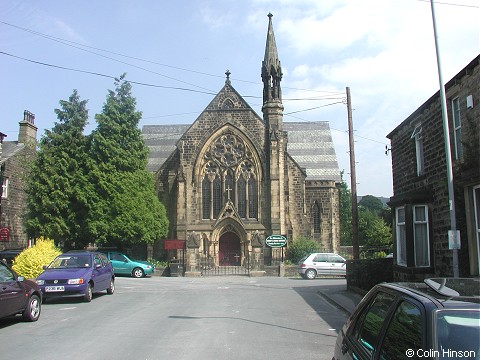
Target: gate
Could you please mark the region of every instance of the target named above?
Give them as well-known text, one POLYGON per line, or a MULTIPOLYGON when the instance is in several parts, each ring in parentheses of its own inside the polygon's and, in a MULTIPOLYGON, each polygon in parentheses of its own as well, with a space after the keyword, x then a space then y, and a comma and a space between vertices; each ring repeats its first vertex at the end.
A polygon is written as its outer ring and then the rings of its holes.
POLYGON ((246 252, 244 257, 242 258, 238 252, 231 252, 225 251, 219 254, 218 265, 216 265, 213 257, 206 256, 202 256, 200 261, 201 267, 201 272, 202 276, 218 276, 241 275, 250 275, 250 259, 249 252, 246 252))

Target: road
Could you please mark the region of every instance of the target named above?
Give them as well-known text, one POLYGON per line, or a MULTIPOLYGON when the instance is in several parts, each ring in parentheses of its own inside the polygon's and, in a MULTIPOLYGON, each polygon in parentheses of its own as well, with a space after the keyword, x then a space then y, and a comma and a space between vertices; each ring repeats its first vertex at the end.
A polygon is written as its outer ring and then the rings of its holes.
POLYGON ((52 299, 43 305, 40 319, 35 323, 23 323, 19 317, 0 320, 0 358, 5 360, 40 359, 100 359, 104 360, 211 359, 274 359, 331 360, 337 333, 345 321, 345 314, 326 302, 317 293, 319 287, 344 284, 345 279, 316 279, 312 281, 297 279, 266 277, 253 278, 239 276, 235 277, 172 278, 158 277, 136 279, 127 277, 117 277, 115 295, 96 294, 90 304, 74 298, 52 299))

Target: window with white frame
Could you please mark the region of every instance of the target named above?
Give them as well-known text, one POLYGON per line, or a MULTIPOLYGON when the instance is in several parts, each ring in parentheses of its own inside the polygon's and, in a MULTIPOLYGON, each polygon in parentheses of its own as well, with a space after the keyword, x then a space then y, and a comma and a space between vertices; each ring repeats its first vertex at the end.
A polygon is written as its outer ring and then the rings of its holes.
POLYGON ((454 132, 455 155, 455 159, 461 159, 463 156, 462 138, 461 133, 461 122, 460 105, 460 101, 458 97, 452 100, 452 112, 454 132))
POLYGON ((400 207, 396 209, 396 246, 397 264, 405 266, 407 265, 406 246, 406 234, 405 211, 405 207, 400 207))
POLYGON ((424 174, 424 148, 423 143, 422 126, 421 124, 417 124, 414 129, 413 134, 412 132, 411 138, 415 140, 416 157, 417 171, 417 175, 419 176, 424 174))
POLYGON ((9 179, 6 177, 2 177, 2 198, 8 198, 8 189, 9 179))
POLYGON ((417 267, 426 267, 430 266, 430 253, 429 238, 428 215, 428 207, 425 205, 414 205, 413 208, 413 216, 414 238, 414 247, 415 255, 414 253, 415 265, 417 267))

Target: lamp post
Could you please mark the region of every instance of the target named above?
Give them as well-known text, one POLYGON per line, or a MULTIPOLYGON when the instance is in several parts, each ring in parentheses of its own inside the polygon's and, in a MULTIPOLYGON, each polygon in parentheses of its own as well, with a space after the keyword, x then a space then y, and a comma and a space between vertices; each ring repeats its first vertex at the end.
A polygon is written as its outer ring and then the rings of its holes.
MULTIPOLYGON (((4 171, 5 167, 3 163, 1 164, 0 165, 0 212, 0 226, 2 222, 2 207, 3 187, 3 179, 4 171)), ((1 132, 0 133, 0 161, 2 156, 3 141, 6 136, 7 138, 7 135, 1 132)))
POLYGON ((447 177, 449 201, 450 223, 449 240, 453 239, 449 242, 453 251, 453 277, 459 277, 458 250, 460 246, 460 239, 456 227, 455 203, 453 181, 453 177, 450 142, 450 134, 448 121, 445 88, 442 76, 440 56, 435 16, 434 1, 431 0, 431 8, 436 52, 438 73, 440 88, 440 95, 442 114, 444 137, 445 150, 447 173, 447 177))

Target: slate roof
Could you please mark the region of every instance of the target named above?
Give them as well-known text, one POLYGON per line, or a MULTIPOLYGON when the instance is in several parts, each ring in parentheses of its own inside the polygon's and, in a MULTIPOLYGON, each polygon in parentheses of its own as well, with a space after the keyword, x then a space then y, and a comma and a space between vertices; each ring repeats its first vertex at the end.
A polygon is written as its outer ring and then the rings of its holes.
POLYGON ((0 157, 0 164, 2 164, 5 162, 20 151, 26 146, 22 143, 18 143, 17 141, 4 141, 2 145, 1 144, 2 147, 0 157))
POLYGON ((298 163, 300 167, 305 168, 307 173, 307 180, 332 180, 340 182, 341 178, 336 155, 328 122, 323 121, 317 122, 283 122, 283 130, 288 132, 288 138, 287 151, 292 158, 298 163))
MULTIPOLYGON (((322 122, 283 122, 283 129, 288 132, 288 141, 287 150, 291 157, 297 162, 299 166, 306 169, 307 176, 307 180, 328 180, 341 181, 340 173, 335 152, 328 122, 320 121, 322 122)), ((179 125, 145 125, 142 129, 142 135, 145 142, 150 151, 148 162, 148 171, 156 172, 175 149, 176 143, 191 125, 187 124, 181 124, 179 125)))

